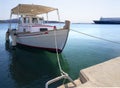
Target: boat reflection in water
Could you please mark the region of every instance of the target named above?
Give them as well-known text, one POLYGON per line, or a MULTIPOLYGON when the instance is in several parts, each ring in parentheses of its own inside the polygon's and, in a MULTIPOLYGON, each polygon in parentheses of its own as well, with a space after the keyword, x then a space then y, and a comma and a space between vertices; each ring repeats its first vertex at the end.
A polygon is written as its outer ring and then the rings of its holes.
MULTIPOLYGON (((56 55, 55 53, 51 53, 46 51, 33 49, 24 47, 23 49, 23 47, 19 48, 17 46, 15 50, 9 50, 9 51, 11 55, 10 57, 11 63, 9 67, 10 67, 10 71, 11 77, 14 81, 15 79, 15 85, 18 87, 36 87, 43 88, 45 87, 45 83, 49 80, 52 79, 57 76, 60 75, 60 74, 57 61, 56 55)), ((60 61, 62 65, 63 70, 68 71, 68 65, 63 59, 61 54, 59 54, 60 58, 60 61)), ((56 88, 54 87, 60 85, 60 84, 60 82, 56 84, 51 88, 56 88)))

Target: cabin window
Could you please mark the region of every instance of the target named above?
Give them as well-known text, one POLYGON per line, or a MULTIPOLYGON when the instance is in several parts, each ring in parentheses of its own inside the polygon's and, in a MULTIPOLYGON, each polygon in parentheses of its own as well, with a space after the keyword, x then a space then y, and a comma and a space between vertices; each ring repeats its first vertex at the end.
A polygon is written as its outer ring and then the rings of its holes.
POLYGON ((26 23, 26 18, 24 18, 24 23, 26 23))
POLYGON ((38 22, 37 18, 32 18, 32 23, 38 23, 38 22))
POLYGON ((23 23, 22 22, 22 18, 20 16, 19 20, 19 24, 23 23))
POLYGON ((42 24, 43 24, 44 20, 43 22, 43 18, 39 18, 39 23, 42 24))
POLYGON ((24 27, 23 32, 26 32, 26 29, 24 27))
POLYGON ((24 18, 24 23, 30 23, 30 21, 28 17, 24 18))
POLYGON ((30 21, 28 17, 26 19, 26 23, 30 23, 30 21))

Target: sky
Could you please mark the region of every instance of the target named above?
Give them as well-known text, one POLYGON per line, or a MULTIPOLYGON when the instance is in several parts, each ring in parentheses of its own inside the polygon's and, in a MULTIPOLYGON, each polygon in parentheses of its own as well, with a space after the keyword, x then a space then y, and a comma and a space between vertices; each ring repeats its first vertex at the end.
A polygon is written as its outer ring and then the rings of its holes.
MULTIPOLYGON (((69 20, 73 22, 92 22, 94 20, 99 20, 100 17, 120 17, 120 0, 1 0, 0 5, 0 20, 2 20, 9 19, 10 15, 10 11, 11 9, 19 4, 35 4, 48 6, 57 8, 59 9, 60 17, 61 21, 69 20)), ((54 17, 53 18, 54 20, 54 17)))

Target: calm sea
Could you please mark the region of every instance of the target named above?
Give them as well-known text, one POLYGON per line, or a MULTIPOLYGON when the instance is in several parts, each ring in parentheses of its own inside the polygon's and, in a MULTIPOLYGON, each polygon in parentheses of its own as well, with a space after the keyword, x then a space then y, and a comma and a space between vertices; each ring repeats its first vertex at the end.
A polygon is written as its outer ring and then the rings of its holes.
MULTIPOLYGON (((103 62, 108 60, 112 58, 120 56, 120 25, 107 25, 87 24, 71 24, 71 29, 72 29, 69 34, 68 40, 65 47, 63 51, 59 56, 60 56, 60 60, 62 67, 63 70, 69 74, 72 79, 75 79, 79 77, 79 71, 84 68, 103 62), (109 40, 111 41, 106 41, 92 37, 85 35, 81 34, 81 32, 84 33, 94 36, 99 37, 103 39, 109 40), (71 31, 74 30, 76 31, 71 31), (77 31, 79 32, 74 32, 77 31)), ((13 51, 10 46, 8 46, 5 42, 5 34, 8 28, 8 24, 0 24, 0 88, 44 88, 47 81, 55 77, 60 75, 60 74, 55 53, 53 53, 41 50, 37 50, 29 48, 17 48, 13 51)), ((55 88, 63 83, 63 81, 59 81, 49 86, 49 88, 55 88)))

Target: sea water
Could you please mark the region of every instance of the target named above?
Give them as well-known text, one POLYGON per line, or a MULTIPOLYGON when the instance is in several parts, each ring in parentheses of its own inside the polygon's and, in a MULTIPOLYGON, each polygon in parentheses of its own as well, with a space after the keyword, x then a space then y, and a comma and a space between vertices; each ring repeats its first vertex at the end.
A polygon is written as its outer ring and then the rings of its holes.
MULTIPOLYGON (((108 25, 88 24, 71 24, 71 28, 66 45, 62 53, 60 54, 59 55, 62 68, 65 72, 69 74, 69 75, 73 80, 79 77, 79 71, 90 66, 92 66, 119 56, 120 56, 120 25, 108 25), (86 34, 88 35, 83 35, 86 34)), ((17 48, 14 50, 6 43, 5 42, 5 34, 8 28, 8 24, 0 24, 0 88, 45 88, 45 83, 49 80, 54 78, 60 75, 60 73, 57 61, 56 54, 47 51, 28 48, 17 48)), ((50 84, 49 88, 55 88, 63 83, 63 80, 50 84)))

